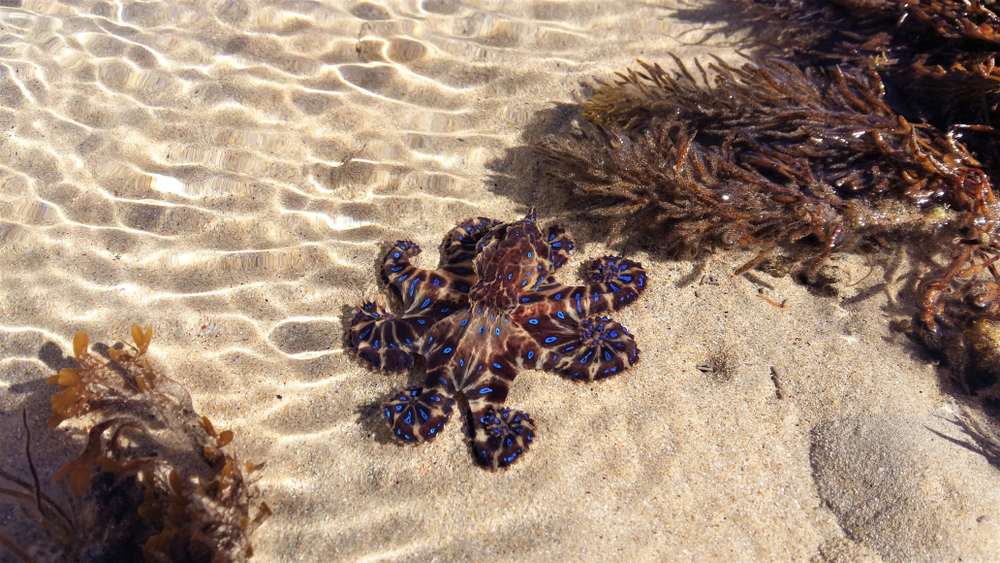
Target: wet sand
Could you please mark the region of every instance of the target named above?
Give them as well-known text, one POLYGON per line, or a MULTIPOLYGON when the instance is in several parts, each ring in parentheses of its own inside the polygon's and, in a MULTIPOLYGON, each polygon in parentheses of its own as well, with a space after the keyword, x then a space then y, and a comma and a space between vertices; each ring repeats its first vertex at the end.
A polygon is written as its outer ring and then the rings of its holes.
MULTIPOLYGON (((815 295, 788 277, 732 274, 753 252, 721 252, 681 262, 650 250, 608 247, 599 226, 574 218, 571 198, 545 190, 544 171, 521 151, 556 106, 585 100, 598 80, 641 60, 734 55, 735 45, 703 45, 704 27, 677 20, 672 3, 584 2, 201 2, 191 3, 25 2, 19 7, 0 7, 0 384, 0 464, 25 473, 20 410, 26 408, 43 483, 78 452, 80 436, 69 428, 47 431, 49 388, 43 381, 70 352, 74 332, 107 344, 126 339, 131 323, 154 326, 151 362, 190 390, 198 410, 237 435, 231 447, 243 459, 267 462, 257 486, 276 514, 254 535, 255 561, 902 561, 1000 561, 1000 478, 953 422, 960 406, 942 388, 942 370, 889 323, 914 313, 906 255, 867 260, 863 255, 834 255, 836 296, 815 295), (577 238, 578 250, 560 278, 576 284, 581 264, 608 253, 622 253, 648 267, 650 289, 633 305, 613 315, 633 333, 642 351, 640 363, 620 377, 587 386, 534 370, 518 376, 507 404, 529 412, 539 428, 531 452, 507 472, 489 473, 474 466, 461 414, 429 445, 408 448, 392 441, 376 408, 391 392, 419 381, 421 373, 383 374, 368 369, 344 348, 343 335, 359 302, 381 290, 377 266, 392 241, 409 238, 425 249, 417 265, 435 268, 439 241, 454 224, 474 215, 514 221, 534 204, 543 224, 561 223, 577 238)), ((18 529, 21 512, 3 504, 0 530, 18 529)))

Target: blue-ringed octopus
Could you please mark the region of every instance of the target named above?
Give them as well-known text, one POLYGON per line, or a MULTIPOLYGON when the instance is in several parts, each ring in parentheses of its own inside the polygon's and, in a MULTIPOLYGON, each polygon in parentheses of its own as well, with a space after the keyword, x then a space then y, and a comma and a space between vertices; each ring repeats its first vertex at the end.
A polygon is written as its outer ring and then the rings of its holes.
POLYGON ((442 245, 443 266, 437 270, 419 269, 410 260, 422 251, 413 241, 397 241, 384 258, 381 274, 388 285, 384 295, 363 304, 352 321, 348 337, 350 348, 377 369, 392 371, 411 368, 417 355, 425 358, 426 378, 423 387, 408 387, 382 404, 382 412, 395 438, 418 444, 434 440, 453 413, 457 394, 465 394, 471 413, 472 448, 477 465, 492 470, 509 467, 528 451, 537 426, 527 413, 504 406, 511 385, 520 371, 530 369, 554 371, 573 380, 592 381, 617 375, 636 363, 640 354, 632 335, 622 325, 603 315, 633 303, 646 288, 647 276, 640 263, 611 255, 594 261, 584 271, 592 279, 588 285, 574 286, 559 284, 552 276, 566 262, 574 243, 561 227, 539 228, 534 207, 523 220, 506 223, 481 217, 466 220, 448 233, 442 245), (390 312, 390 300, 401 312, 390 312))

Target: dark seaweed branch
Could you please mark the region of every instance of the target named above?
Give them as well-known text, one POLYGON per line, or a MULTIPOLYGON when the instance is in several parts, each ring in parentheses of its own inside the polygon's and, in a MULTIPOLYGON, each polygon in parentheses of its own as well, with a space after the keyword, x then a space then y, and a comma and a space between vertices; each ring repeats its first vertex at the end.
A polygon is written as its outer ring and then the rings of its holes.
POLYGON ((813 2, 794 0, 732 0, 726 4, 736 8, 728 24, 728 33, 755 27, 754 41, 770 50, 812 65, 825 66, 844 63, 877 70, 891 87, 898 110, 912 119, 924 119, 944 129, 960 126, 973 150, 990 169, 998 165, 997 135, 992 129, 1000 102, 1000 76, 995 61, 1000 42, 1000 8, 993 2, 974 0, 820 0, 813 2))
POLYGON ((803 70, 784 60, 763 59, 735 67, 718 60, 706 67, 697 63, 694 74, 676 59, 676 70, 668 72, 658 65, 640 63, 643 70, 622 72, 614 84, 604 85, 586 105, 583 114, 598 125, 584 143, 548 137, 540 147, 552 160, 551 173, 589 200, 591 213, 610 219, 614 235, 624 234, 625 221, 640 222, 658 233, 667 249, 692 251, 707 244, 758 246, 759 255, 737 271, 742 272, 757 264, 773 247, 814 235, 824 245, 809 269, 814 272, 836 246, 859 237, 934 231, 960 222, 962 213, 989 217, 992 194, 976 160, 952 137, 932 127, 910 123, 884 103, 882 83, 875 72, 839 68, 803 70))
MULTIPOLYGON (((52 398, 52 415, 48 424, 53 427, 70 418, 82 418, 88 429, 84 451, 55 474, 54 480, 67 479, 73 493, 84 498, 77 526, 61 508, 41 493, 30 452, 26 452, 34 483, 0 470, 0 475, 25 490, 0 489, 0 494, 21 500, 33 499, 40 520, 53 539, 48 549, 59 553, 63 560, 78 560, 84 552, 91 561, 143 560, 151 561, 245 561, 252 553, 249 536, 272 513, 266 503, 259 503, 257 490, 243 477, 256 469, 252 463, 239 464, 235 458, 221 449, 233 439, 232 431, 217 432, 208 419, 196 413, 185 389, 153 368, 145 357, 153 331, 131 327, 135 346, 130 350, 109 349, 110 363, 89 353, 87 335, 79 332, 73 340, 74 356, 82 367, 64 369, 47 380, 61 389, 52 398), (255 517, 250 517, 251 506, 257 506, 255 517)), ((12 548, 25 561, 31 561, 29 551, 12 548)))

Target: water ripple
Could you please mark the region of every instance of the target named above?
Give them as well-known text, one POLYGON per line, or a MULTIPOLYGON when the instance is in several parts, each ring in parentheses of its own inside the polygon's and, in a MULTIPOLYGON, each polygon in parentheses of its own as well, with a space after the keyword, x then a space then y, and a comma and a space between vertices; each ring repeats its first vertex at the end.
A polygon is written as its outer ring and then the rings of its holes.
MULTIPOLYGON (((588 430, 572 417, 579 395, 554 379, 523 375, 513 393, 546 427, 536 453, 506 475, 490 475, 472 466, 463 429, 452 427, 431 445, 404 450, 388 440, 375 405, 408 378, 371 373, 346 353, 343 332, 359 302, 379 289, 378 264, 393 240, 412 239, 425 248, 417 263, 431 268, 443 233, 469 216, 516 217, 525 209, 494 185, 491 165, 519 143, 538 112, 577 98, 598 78, 633 63, 636 57, 660 60, 679 32, 654 3, 598 2, 413 0, 142 2, 28 0, 0 3, 0 389, 0 450, 22 452, 15 412, 36 392, 50 369, 41 358, 66 360, 74 332, 87 331, 93 343, 115 344, 134 322, 155 327, 149 361, 189 389, 197 407, 220 427, 233 428, 240 457, 267 462, 259 486, 276 513, 255 535, 254 549, 260 561, 598 560, 612 551, 607 540, 639 529, 657 548, 671 547, 649 524, 667 509, 660 501, 639 502, 681 485, 660 469, 664 458, 632 463, 643 446, 612 413, 629 412, 644 435, 669 436, 680 432, 652 414, 669 393, 661 385, 636 403, 624 385, 602 387, 600 395, 621 408, 586 414, 602 428, 588 430), (620 440, 596 439, 578 456, 580 439, 614 433, 620 440), (610 482, 631 502, 627 511, 617 508, 610 482), (613 475, 623 458, 636 467, 613 475)), ((720 553, 747 538, 736 531, 720 553)), ((534 193, 531 179, 514 189, 534 193)))

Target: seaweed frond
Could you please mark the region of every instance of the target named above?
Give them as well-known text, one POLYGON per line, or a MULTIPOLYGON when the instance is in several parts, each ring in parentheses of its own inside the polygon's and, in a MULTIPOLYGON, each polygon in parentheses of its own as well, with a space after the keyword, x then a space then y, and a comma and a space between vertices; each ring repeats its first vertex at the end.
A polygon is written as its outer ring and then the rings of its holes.
POLYGON ((884 103, 882 82, 875 72, 847 68, 803 69, 787 61, 772 58, 751 61, 737 68, 717 59, 706 67, 696 62, 694 74, 675 58, 675 71, 667 72, 661 66, 641 63, 642 70, 619 74, 617 83, 600 88, 586 105, 583 114, 598 125, 584 140, 546 138, 539 148, 551 158, 550 172, 590 203, 589 214, 610 220, 613 235, 628 235, 626 224, 643 224, 643 234, 654 233, 669 251, 693 251, 712 244, 758 246, 759 255, 736 271, 743 272, 757 264, 775 246, 813 236, 823 245, 808 270, 815 271, 834 248, 857 237, 933 231, 957 221, 962 213, 986 218, 994 201, 987 179, 970 153, 954 138, 930 126, 911 123, 884 103))
MULTIPOLYGON (((131 331, 135 346, 108 350, 109 362, 89 352, 87 335, 79 332, 73 339, 74 356, 82 367, 62 370, 46 381, 61 388, 52 398, 52 416, 48 424, 54 427, 68 419, 80 419, 88 431, 83 451, 54 475, 53 481, 67 480, 73 493, 84 498, 81 525, 66 525, 72 520, 60 510, 44 509, 41 499, 36 502, 43 521, 61 521, 55 542, 66 559, 76 560, 80 553, 110 553, 108 561, 143 558, 150 562, 207 561, 220 562, 245 561, 252 553, 250 536, 272 512, 246 477, 257 467, 250 463, 242 464, 222 449, 233 440, 232 430, 218 432, 208 418, 196 413, 185 388, 153 368, 146 357, 153 331, 133 325, 131 331)), ((15 476, 0 473, 3 478, 28 486, 15 476)), ((10 496, 12 491, 0 490, 10 496)))

